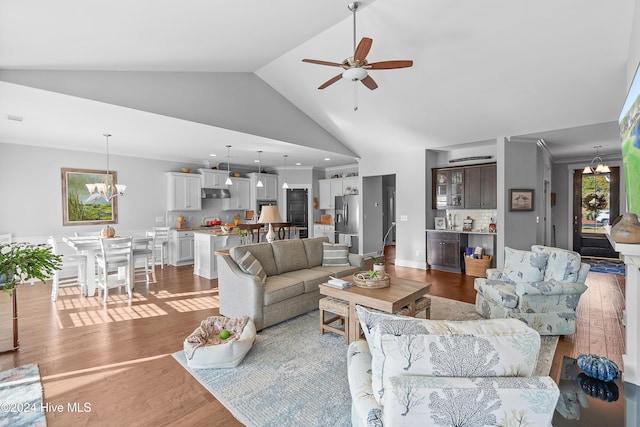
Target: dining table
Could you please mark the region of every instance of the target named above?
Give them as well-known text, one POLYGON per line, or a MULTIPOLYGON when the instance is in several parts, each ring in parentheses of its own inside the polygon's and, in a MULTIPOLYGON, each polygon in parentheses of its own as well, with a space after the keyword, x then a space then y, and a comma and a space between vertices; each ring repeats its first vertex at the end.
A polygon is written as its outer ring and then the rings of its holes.
MULTIPOLYGON (((63 237, 63 241, 77 252, 87 256, 87 296, 94 296, 97 285, 97 278, 95 274, 96 268, 96 254, 101 252, 101 240, 104 237, 96 236, 72 236, 68 237, 63 237)), ((147 243, 152 241, 153 237, 147 236, 132 236, 133 245, 147 243)), ((135 270, 134 265, 129 268, 128 273, 130 278, 131 288, 133 289, 135 282, 134 278, 135 270)))

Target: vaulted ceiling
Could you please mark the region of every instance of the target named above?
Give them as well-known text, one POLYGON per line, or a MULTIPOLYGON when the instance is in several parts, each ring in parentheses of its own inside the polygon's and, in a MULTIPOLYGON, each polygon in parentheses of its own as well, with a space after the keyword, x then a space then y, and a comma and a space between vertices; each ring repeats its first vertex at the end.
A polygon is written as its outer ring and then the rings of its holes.
POLYGON ((279 166, 283 153, 306 166, 353 164, 355 159, 389 150, 406 151, 421 149, 445 150, 458 145, 485 142, 503 136, 545 140, 554 160, 592 158, 594 145, 602 145, 602 154, 620 157, 620 143, 616 123, 626 92, 626 69, 635 1, 580 0, 521 2, 509 0, 365 0, 357 12, 356 40, 364 36, 374 39, 368 62, 412 58, 413 68, 370 71, 379 86, 373 92, 361 84, 342 79, 322 91, 316 87, 339 73, 341 69, 301 62, 304 57, 340 63, 353 53, 353 16, 344 0, 302 1, 284 0, 231 2, 218 0, 164 1, 149 0, 97 2, 73 0, 19 2, 0 0, 0 138, 0 142, 103 152, 103 132, 112 133, 111 153, 198 163, 224 161, 225 145, 232 144, 236 163, 250 163, 262 149, 264 165, 279 166), (10 116, 23 117, 21 122, 6 119, 10 116))

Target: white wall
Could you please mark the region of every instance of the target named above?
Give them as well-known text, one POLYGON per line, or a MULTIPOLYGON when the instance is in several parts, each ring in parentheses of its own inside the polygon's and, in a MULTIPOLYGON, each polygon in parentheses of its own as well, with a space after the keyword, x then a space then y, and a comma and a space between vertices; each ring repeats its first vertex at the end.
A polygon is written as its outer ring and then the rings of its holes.
POLYGON ((367 256, 371 255, 378 256, 382 250, 382 239, 383 201, 382 196, 383 192, 382 183, 382 176, 375 176, 373 177, 364 177, 362 180, 362 225, 362 253, 367 256))
POLYGON ((426 268, 426 228, 425 213, 427 189, 425 154, 424 150, 399 153, 390 152, 383 157, 375 156, 364 156, 360 161, 360 176, 365 177, 394 174, 396 175, 396 198, 397 206, 396 213, 397 217, 396 246, 396 265, 420 268, 426 268))
MULTIPOLYGON (((47 235, 71 235, 76 231, 100 230, 103 226, 63 226, 61 168, 95 169, 102 170, 106 169, 106 156, 102 154, 0 143, 0 192, 3 201, 0 210, 0 233, 11 232, 17 241, 43 242, 47 235)), ((126 195, 118 200, 118 223, 112 226, 121 234, 140 232, 165 223, 166 191, 165 172, 178 170, 186 165, 180 163, 116 156, 110 156, 111 169, 117 172, 118 182, 127 185, 126 195), (162 223, 156 222, 156 217, 164 218, 162 223)), ((204 199, 202 212, 183 213, 192 217, 190 224, 199 225, 204 216, 219 216, 224 219, 228 213, 222 212, 222 200, 204 199)), ((171 212, 169 225, 173 226, 180 212, 171 212)))

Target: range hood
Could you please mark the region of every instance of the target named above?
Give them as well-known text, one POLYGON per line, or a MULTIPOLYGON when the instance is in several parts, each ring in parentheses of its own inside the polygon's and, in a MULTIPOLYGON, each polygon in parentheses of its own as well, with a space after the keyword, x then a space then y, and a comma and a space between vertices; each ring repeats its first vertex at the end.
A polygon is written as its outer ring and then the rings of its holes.
POLYGON ((231 197, 230 193, 228 189, 219 189, 203 188, 202 191, 202 198, 207 198, 220 199, 229 198, 231 197))

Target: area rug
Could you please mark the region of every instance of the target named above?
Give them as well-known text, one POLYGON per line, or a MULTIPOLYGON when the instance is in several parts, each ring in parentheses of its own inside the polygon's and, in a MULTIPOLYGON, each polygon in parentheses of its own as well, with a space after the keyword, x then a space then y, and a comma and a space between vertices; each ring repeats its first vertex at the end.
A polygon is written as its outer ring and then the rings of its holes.
POLYGON ((0 372, 0 426, 46 426, 46 419, 45 414, 42 410, 43 398, 42 385, 41 385, 39 369, 37 364, 31 364, 0 372))
POLYGON ((617 259, 606 258, 592 257, 583 257, 582 261, 590 265, 590 272, 594 272, 616 274, 625 274, 625 266, 624 261, 617 259))
MULTIPOLYGON (((346 359, 347 347, 343 337, 331 333, 319 334, 319 311, 314 311, 260 331, 253 347, 238 367, 227 369, 192 369, 188 367, 182 350, 172 354, 174 358, 188 371, 232 413, 234 417, 247 426, 327 426, 351 426, 350 412, 351 399, 348 386, 346 359)), ((432 296, 431 319, 470 320, 481 318, 475 311, 474 305, 432 296)), ((557 341, 545 337, 537 371, 547 370, 543 375, 548 375, 557 341)))

